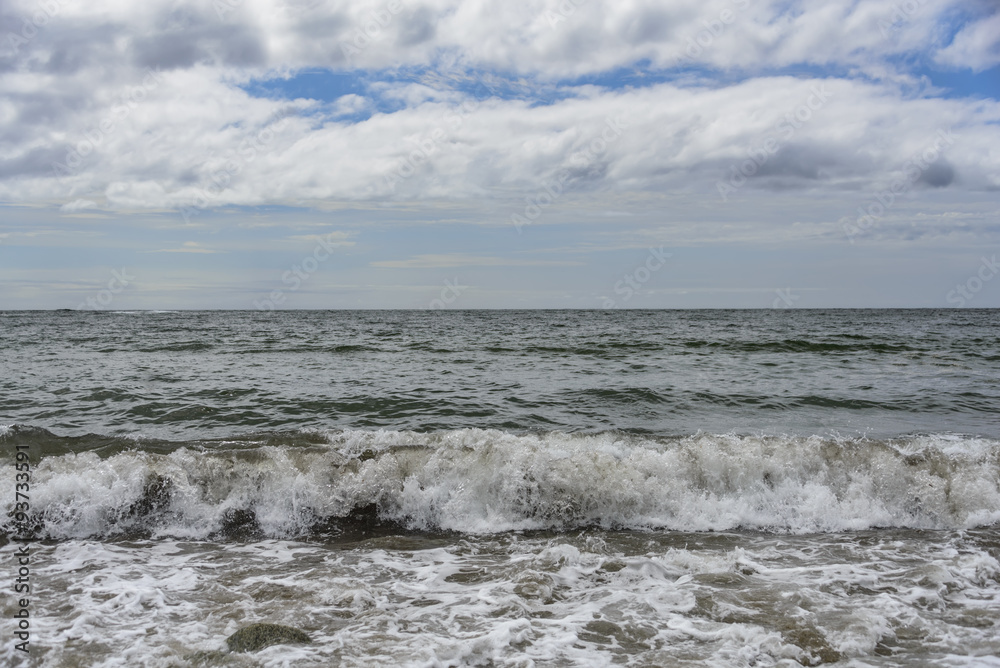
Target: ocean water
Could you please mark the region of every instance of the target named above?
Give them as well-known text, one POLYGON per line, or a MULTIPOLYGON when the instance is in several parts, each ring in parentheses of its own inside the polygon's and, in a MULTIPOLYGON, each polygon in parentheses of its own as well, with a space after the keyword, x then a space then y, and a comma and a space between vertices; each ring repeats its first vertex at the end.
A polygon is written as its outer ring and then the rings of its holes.
POLYGON ((777 310, 767 311, 0 312, 0 493, 4 499, 0 556, 7 576, 0 602, 3 666, 1000 666, 1000 310, 777 310), (254 621, 287 624, 306 631, 313 642, 230 654, 225 638, 254 621), (30 654, 15 649, 17 554, 30 550, 30 654), (16 452, 26 452, 30 463, 29 508, 15 513, 16 452))

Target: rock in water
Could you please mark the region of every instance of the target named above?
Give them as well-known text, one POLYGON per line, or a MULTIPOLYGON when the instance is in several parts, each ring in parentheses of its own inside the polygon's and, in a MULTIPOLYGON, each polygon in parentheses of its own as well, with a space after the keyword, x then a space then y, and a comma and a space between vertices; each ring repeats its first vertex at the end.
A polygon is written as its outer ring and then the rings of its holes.
POLYGON ((226 639, 230 651, 241 652, 256 651, 271 645, 293 643, 308 643, 312 641, 307 634, 297 629, 281 625, 265 623, 256 623, 241 629, 226 639))

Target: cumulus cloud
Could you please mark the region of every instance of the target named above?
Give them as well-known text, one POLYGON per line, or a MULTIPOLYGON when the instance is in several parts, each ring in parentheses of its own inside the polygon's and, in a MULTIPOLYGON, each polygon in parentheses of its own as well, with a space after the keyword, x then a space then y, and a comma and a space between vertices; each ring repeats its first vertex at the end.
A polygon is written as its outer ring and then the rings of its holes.
MULTIPOLYGON (((424 100, 390 114, 379 113, 355 122, 336 120, 343 113, 338 102, 328 116, 291 114, 279 118, 284 102, 254 98, 221 82, 196 84, 188 73, 159 73, 162 84, 105 134, 101 130, 105 109, 68 118, 65 126, 36 132, 35 143, 45 143, 49 162, 0 182, 0 193, 6 199, 58 200, 70 196, 104 200, 110 208, 188 208, 196 211, 218 206, 362 199, 394 200, 500 196, 511 190, 555 188, 560 191, 714 186, 755 155, 764 157, 749 176, 750 187, 850 189, 898 170, 941 130, 955 130, 956 140, 947 153, 948 165, 928 172, 929 183, 940 184, 943 172, 966 174, 970 188, 990 187, 1000 169, 1000 107, 965 101, 906 97, 902 92, 859 81, 761 77, 723 88, 685 87, 664 83, 636 90, 602 91, 545 105, 503 99, 424 100)), ((14 161, 27 161, 40 148, 26 146, 14 161)))
POLYGON ((895 179, 940 129, 958 137, 917 182, 929 188, 1000 188, 1000 109, 995 100, 942 97, 898 63, 923 53, 948 66, 980 71, 998 64, 999 15, 980 12, 950 38, 941 23, 961 8, 957 1, 920 1, 908 12, 892 0, 681 0, 667 4, 650 0, 356 1, 269 0, 129 3, 15 0, 0 10, 6 42, 0 63, 0 194, 4 202, 52 203, 70 212, 88 201, 110 209, 181 210, 186 221, 209 209, 274 204, 306 207, 333 201, 397 201, 474 198, 509 200, 549 189, 558 193, 687 190, 715 193, 721 183, 747 189, 848 191, 895 179), (359 89, 328 100, 314 93, 291 94, 278 83, 293 81, 305 69, 351 73, 359 89), (781 69, 805 68, 791 77, 781 69))
POLYGON ((937 53, 937 61, 955 67, 968 67, 976 71, 981 71, 1000 65, 1000 11, 963 27, 955 36, 951 44, 937 53))

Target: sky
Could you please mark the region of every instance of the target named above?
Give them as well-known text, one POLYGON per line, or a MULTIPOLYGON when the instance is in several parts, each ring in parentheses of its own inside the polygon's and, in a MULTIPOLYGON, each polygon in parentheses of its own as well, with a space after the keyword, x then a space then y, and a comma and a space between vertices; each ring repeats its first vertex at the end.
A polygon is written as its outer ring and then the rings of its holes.
POLYGON ((315 0, 1 0, 0 25, 0 309, 687 308, 1000 307, 1000 2, 995 0, 364 0, 322 2, 315 0))

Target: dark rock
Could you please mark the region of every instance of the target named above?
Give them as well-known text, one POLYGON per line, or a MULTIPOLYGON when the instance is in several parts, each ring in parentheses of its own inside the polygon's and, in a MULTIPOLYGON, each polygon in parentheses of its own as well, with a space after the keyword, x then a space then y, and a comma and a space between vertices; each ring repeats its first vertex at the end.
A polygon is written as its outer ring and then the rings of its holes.
POLYGON ((169 506, 173 489, 173 484, 171 480, 158 474, 153 474, 148 477, 141 497, 132 504, 126 512, 126 517, 131 518, 150 516, 163 511, 169 506))
POLYGON ((303 631, 287 626, 265 623, 255 623, 241 629, 227 638, 227 644, 231 652, 246 652, 257 651, 266 647, 277 644, 308 643, 312 642, 309 636, 303 631))
POLYGON ((242 541, 254 541, 264 539, 264 534, 253 511, 246 509, 231 509, 224 513, 220 529, 211 537, 215 539, 242 541))
POLYGON ((122 509, 116 514, 109 516, 110 533, 124 539, 131 540, 147 539, 152 536, 155 527, 169 510, 174 487, 172 480, 156 473, 150 473, 146 478, 141 495, 127 507, 122 509))
POLYGON ((328 517, 314 523, 312 530, 314 534, 330 537, 336 537, 342 540, 359 540, 385 536, 405 534, 407 530, 403 525, 390 519, 381 518, 378 505, 373 503, 367 505, 354 507, 347 516, 328 517))

